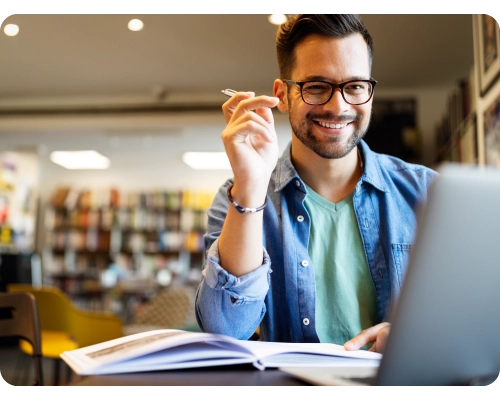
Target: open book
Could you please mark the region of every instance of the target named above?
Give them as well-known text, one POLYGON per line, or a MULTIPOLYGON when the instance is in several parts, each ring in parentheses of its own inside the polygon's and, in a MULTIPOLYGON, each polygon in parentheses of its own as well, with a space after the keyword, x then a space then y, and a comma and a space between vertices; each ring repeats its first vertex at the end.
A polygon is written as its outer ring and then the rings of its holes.
POLYGON ((238 340, 224 335, 168 329, 162 329, 130 335, 98 344, 62 353, 61 357, 78 375, 92 375, 202 367, 251 363, 259 369, 293 366, 352 366, 377 367, 382 356, 378 353, 361 350, 355 351, 346 351, 342 346, 328 343, 281 343, 238 340))

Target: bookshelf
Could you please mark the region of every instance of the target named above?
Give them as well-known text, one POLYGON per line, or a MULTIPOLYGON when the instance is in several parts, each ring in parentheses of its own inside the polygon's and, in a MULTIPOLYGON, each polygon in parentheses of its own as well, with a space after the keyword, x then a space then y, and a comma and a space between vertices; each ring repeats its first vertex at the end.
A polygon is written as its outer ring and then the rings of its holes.
POLYGON ((123 317, 124 322, 129 322, 133 309, 143 301, 151 298, 163 287, 173 284, 194 285, 199 282, 204 254, 203 235, 206 230, 207 212, 215 193, 187 191, 135 191, 127 192, 114 188, 91 190, 59 186, 53 194, 45 210, 43 258, 44 283, 58 286, 69 295, 74 302, 82 308, 112 311, 123 317))
POLYGON ((476 104, 475 71, 472 66, 469 76, 460 80, 450 94, 448 98, 447 111, 440 122, 436 127, 435 131, 436 145, 436 150, 435 165, 445 162, 454 162, 474 164, 478 164, 478 138, 477 129, 476 104))

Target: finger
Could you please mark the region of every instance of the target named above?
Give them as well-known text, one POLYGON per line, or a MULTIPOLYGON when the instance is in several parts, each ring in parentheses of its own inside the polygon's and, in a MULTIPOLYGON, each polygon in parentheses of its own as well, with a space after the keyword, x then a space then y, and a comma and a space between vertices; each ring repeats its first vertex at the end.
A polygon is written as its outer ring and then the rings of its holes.
POLYGON ((228 100, 223 104, 222 109, 227 123, 230 119, 240 101, 250 98, 254 97, 256 93, 252 92, 238 92, 234 95, 228 100))
POLYGON ((264 119, 267 123, 271 124, 274 123, 274 118, 271 108, 266 107, 264 108, 259 108, 255 110, 255 113, 264 119))
POLYGON ((222 139, 224 143, 233 142, 233 143, 246 141, 248 136, 257 136, 268 142, 272 142, 275 141, 275 135, 272 134, 267 127, 249 118, 245 118, 244 120, 228 129, 224 130, 222 133, 222 139))
POLYGON ((265 136, 267 141, 273 141, 277 139, 276 134, 273 123, 265 119, 256 113, 250 112, 243 115, 239 118, 232 122, 227 126, 233 127, 232 132, 247 135, 253 133, 259 134, 265 136), (250 128, 254 126, 254 130, 250 131, 242 128, 250 128), (247 124, 252 120, 253 124, 247 124), (245 124, 244 127, 239 126, 245 124))
MULTIPOLYGON (((249 98, 240 101, 236 107, 232 112, 231 121, 232 121, 240 117, 244 114, 261 108, 272 108, 278 105, 279 101, 279 98, 267 96, 258 96, 256 97, 249 98)), ((267 115, 272 117, 272 113, 270 111, 267 115)))
POLYGON ((374 346, 376 348, 373 350, 379 353, 384 353, 386 345, 390 331, 390 327, 389 326, 385 327, 384 327, 378 332, 376 340, 374 346))
POLYGON ((344 348, 347 350, 357 350, 369 343, 373 342, 376 340, 378 332, 382 329, 386 327, 390 326, 390 323, 384 322, 371 327, 366 329, 361 332, 356 336, 344 344, 344 348))

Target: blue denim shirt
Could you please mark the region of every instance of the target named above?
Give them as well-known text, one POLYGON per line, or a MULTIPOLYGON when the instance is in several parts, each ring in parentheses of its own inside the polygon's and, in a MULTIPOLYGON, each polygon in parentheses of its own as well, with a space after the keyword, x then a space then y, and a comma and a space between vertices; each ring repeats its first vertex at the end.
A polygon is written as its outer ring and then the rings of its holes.
MULTIPOLYGON (((263 264, 255 270, 241 277, 232 276, 219 265, 218 240, 228 208, 227 188, 232 182, 231 178, 220 189, 208 213, 208 230, 205 236, 206 259, 196 297, 196 315, 198 323, 203 331, 226 334, 241 339, 248 339, 260 324, 261 340, 291 342, 319 342, 315 327, 315 281, 314 270, 308 251, 310 220, 303 203, 307 193, 307 189, 291 163, 290 143, 280 158, 272 175, 268 189, 268 204, 264 210, 263 227, 263 264)), ((381 321, 387 320, 391 304, 398 296, 405 272, 408 256, 416 231, 416 206, 426 201, 428 186, 437 173, 423 166, 407 163, 394 157, 373 152, 362 140, 359 146, 364 159, 364 171, 354 191, 353 202, 369 269, 375 286, 378 312, 381 321)))

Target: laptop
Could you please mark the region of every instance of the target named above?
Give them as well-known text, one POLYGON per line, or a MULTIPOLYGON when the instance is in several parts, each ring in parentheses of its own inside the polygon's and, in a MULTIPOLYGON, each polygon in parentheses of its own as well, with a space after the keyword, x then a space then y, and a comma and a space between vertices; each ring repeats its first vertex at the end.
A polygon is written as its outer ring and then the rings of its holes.
POLYGON ((390 316, 391 330, 379 368, 364 369, 348 368, 334 370, 327 368, 283 368, 282 370, 310 383, 321 385, 355 385, 360 384, 391 385, 486 385, 495 381, 500 374, 500 169, 450 163, 442 165, 439 169, 440 176, 433 181, 429 190, 428 202, 417 211, 418 225, 415 242, 410 253, 408 267, 399 298, 390 316))

